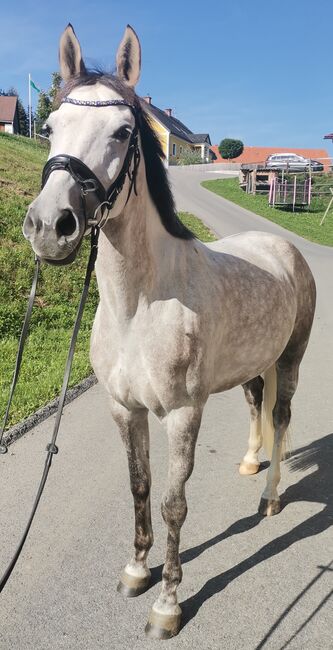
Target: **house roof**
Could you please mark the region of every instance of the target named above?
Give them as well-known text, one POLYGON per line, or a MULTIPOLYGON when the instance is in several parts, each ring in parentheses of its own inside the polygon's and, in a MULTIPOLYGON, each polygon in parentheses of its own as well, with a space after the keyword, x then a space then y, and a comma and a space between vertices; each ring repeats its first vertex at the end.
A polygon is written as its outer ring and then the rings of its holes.
POLYGON ((205 134, 192 134, 192 142, 195 143, 203 143, 207 141, 210 145, 210 138, 208 133, 203 133, 205 134))
POLYGON ((0 96, 0 122, 12 123, 14 120, 17 103, 17 96, 0 96))
MULTIPOLYGON (((322 161, 325 169, 328 169, 330 165, 329 155, 325 149, 306 149, 282 147, 263 147, 245 146, 242 154, 238 157, 229 161, 228 162, 235 162, 241 164, 260 163, 264 163, 269 156, 276 153, 283 153, 288 152, 297 154, 307 158, 318 160, 319 159, 327 159, 322 161)), ((226 160, 222 158, 218 149, 218 145, 214 145, 210 148, 216 155, 215 163, 227 162, 226 160)))
POLYGON ((204 134, 195 134, 179 120, 173 116, 169 116, 165 111, 160 109, 152 104, 147 102, 146 108, 150 112, 174 135, 192 144, 197 143, 197 144, 207 142, 210 144, 210 138, 208 133, 204 134))

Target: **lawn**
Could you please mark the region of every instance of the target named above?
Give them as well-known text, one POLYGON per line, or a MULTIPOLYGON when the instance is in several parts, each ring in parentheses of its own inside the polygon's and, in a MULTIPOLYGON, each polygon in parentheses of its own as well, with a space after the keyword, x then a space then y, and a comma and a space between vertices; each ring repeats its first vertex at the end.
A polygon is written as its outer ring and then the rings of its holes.
MULTIPOLYGON (((223 179, 211 180, 202 182, 202 186, 211 191, 243 207, 280 225, 311 241, 329 246, 333 246, 333 209, 328 214, 324 222, 323 227, 319 225, 329 201, 329 197, 314 197, 309 211, 301 210, 294 213, 291 211, 269 207, 267 195, 258 195, 246 194, 239 186, 239 182, 237 178, 223 179)), ((325 177, 318 177, 313 188, 315 189, 325 184, 325 177)), ((327 177, 326 185, 331 184, 333 187, 333 181, 331 177, 327 177)))
MULTIPOLYGON (((47 149, 35 142, 22 137, 0 134, 0 369, 0 421, 4 413, 13 371, 19 337, 34 269, 33 255, 30 245, 23 239, 22 224, 28 205, 39 191, 42 168, 47 158, 47 149)), ((60 391, 65 361, 83 281, 90 243, 86 240, 74 264, 69 267, 53 267, 42 264, 40 279, 27 343, 23 359, 20 377, 13 402, 9 425, 17 423, 58 395, 60 391)), ((77 344, 70 381, 71 387, 91 373, 88 351, 91 327, 98 300, 96 282, 93 278, 77 344)), ((198 218, 183 212, 180 217, 199 239, 210 241, 215 237, 198 218)))

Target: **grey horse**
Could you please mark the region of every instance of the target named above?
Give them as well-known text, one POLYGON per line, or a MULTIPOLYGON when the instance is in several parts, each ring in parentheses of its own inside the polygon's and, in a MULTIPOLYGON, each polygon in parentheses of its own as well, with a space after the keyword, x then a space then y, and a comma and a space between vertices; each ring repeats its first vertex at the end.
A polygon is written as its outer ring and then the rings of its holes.
MULTIPOLYGON (((179 554, 180 531, 187 513, 185 485, 193 469, 196 443, 204 406, 210 395, 242 384, 251 414, 249 446, 240 467, 241 474, 253 474, 259 470, 258 453, 263 441, 271 457, 266 486, 258 508, 264 516, 279 513, 280 504, 277 489, 280 478, 280 463, 284 439, 290 419, 290 403, 297 386, 299 366, 308 342, 315 309, 315 284, 309 268, 299 251, 285 239, 261 232, 246 232, 206 245, 197 240, 178 219, 164 166, 161 146, 154 132, 145 105, 133 91, 140 74, 140 44, 134 30, 128 26, 118 50, 116 76, 86 69, 73 28, 69 25, 60 39, 60 68, 65 83, 59 108, 46 120, 51 142, 50 157, 62 154, 84 161, 106 189, 117 178, 123 168, 133 133, 137 130, 140 161, 133 162, 115 204, 104 207, 96 269, 100 298, 91 339, 91 361, 97 377, 108 393, 112 415, 117 424, 128 455, 130 482, 135 511, 135 552, 123 571, 118 588, 129 596, 138 595, 148 588, 150 577, 147 559, 153 541, 150 508, 150 484, 148 410, 165 424, 169 442, 169 466, 167 484, 161 507, 167 530, 167 545, 161 592, 150 613, 146 631, 150 637, 167 638, 178 634, 182 613, 177 600, 177 588, 182 576, 179 554), (136 164, 135 191, 130 192, 132 167, 136 164)), ((67 171, 60 169, 50 175, 41 192, 29 208, 24 224, 24 233, 41 259, 64 264, 73 260, 86 231, 79 185, 67 171)), ((102 208, 92 193, 88 198, 92 216, 98 219, 102 208)))

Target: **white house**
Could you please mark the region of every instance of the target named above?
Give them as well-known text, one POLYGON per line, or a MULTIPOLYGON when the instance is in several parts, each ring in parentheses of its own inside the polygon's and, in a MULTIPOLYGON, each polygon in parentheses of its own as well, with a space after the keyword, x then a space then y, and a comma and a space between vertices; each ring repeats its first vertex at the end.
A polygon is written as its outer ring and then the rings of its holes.
POLYGON ((0 96, 0 132, 4 132, 14 134, 19 134, 19 124, 18 113, 17 96, 0 96))

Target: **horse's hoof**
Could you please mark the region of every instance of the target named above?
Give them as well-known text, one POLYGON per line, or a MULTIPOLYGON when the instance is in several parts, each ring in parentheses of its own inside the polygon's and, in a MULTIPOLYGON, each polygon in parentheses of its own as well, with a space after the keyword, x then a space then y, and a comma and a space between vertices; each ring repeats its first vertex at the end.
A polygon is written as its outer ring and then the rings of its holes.
POLYGON ((264 516, 270 516, 275 515, 279 513, 281 508, 280 504, 280 500, 272 500, 264 498, 261 498, 260 504, 259 505, 258 512, 264 516))
POLYGON ((174 614, 164 614, 157 612, 153 609, 152 609, 149 616, 148 622, 145 628, 145 631, 148 638, 163 640, 169 639, 177 635, 179 631, 181 622, 181 612, 174 614))
POLYGON ((251 475, 255 474, 259 471, 260 465, 260 463, 251 463, 243 461, 242 461, 239 466, 239 473, 242 475, 251 475))
POLYGON ((118 584, 117 589, 118 592, 127 597, 135 597, 140 595, 146 591, 149 585, 151 576, 150 573, 146 576, 137 576, 131 575, 124 571, 118 584))

